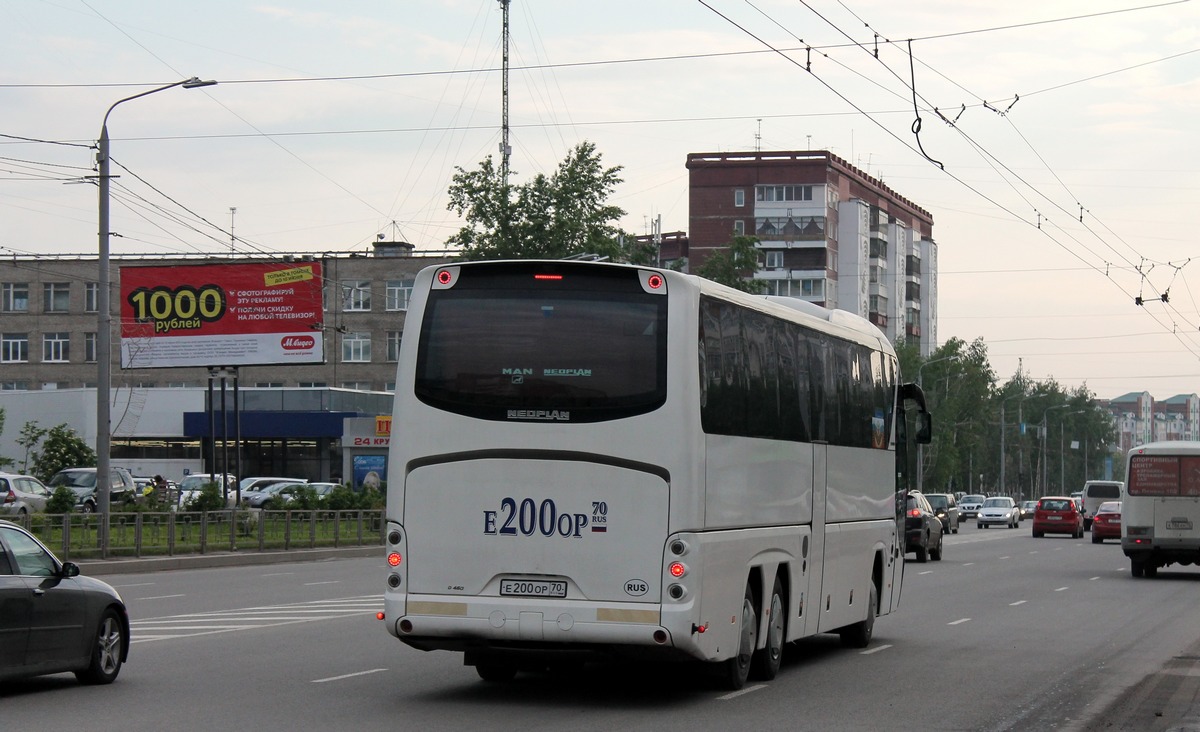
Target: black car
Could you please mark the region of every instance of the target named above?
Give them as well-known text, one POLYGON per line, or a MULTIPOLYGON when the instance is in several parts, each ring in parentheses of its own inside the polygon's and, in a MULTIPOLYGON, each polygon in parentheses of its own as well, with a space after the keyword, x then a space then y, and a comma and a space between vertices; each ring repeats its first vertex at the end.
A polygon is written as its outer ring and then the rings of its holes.
POLYGON ((957 500, 953 494, 939 494, 925 493, 924 495, 937 516, 941 519, 943 526, 943 533, 958 533, 960 520, 957 500))
POLYGON ((62 563, 33 535, 11 522, 0 520, 0 680, 72 671, 82 683, 107 684, 115 680, 128 655, 130 626, 126 608, 119 595, 111 586, 97 579, 80 575, 79 567, 71 562, 62 563))
MULTIPOLYGON (((60 486, 68 486, 76 495, 75 510, 93 514, 97 509, 97 467, 63 468, 53 476, 47 484, 51 491, 60 486)), ((122 504, 129 505, 136 503, 139 495, 133 474, 127 469, 119 467, 110 467, 109 496, 110 506, 122 504)))
POLYGON ((938 562, 942 557, 943 533, 943 524, 924 495, 916 492, 910 492, 907 497, 906 508, 906 530, 905 535, 906 553, 915 553, 917 562, 925 563, 929 557, 938 562))

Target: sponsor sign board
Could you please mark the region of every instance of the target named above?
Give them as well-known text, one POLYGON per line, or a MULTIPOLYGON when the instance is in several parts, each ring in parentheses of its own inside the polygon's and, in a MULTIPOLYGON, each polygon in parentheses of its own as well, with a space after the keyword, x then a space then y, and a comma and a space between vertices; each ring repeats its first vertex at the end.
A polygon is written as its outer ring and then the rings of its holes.
POLYGON ((169 266, 133 266, 120 268, 120 335, 122 368, 204 367, 279 364, 319 364, 324 362, 323 341, 322 275, 320 262, 303 261, 169 266))

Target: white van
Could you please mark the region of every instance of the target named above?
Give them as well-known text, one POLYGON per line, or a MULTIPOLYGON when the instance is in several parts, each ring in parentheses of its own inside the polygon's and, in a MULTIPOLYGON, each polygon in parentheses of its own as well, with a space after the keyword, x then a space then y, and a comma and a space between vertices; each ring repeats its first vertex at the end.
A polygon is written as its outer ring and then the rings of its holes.
POLYGON ((1155 577, 1159 568, 1174 564, 1191 565, 1200 563, 1200 441, 1146 443, 1129 451, 1127 461, 1127 491, 1122 503, 1122 550, 1131 562, 1132 577, 1155 577))
POLYGON ((1083 507, 1083 514, 1085 530, 1089 530, 1093 519, 1101 503, 1108 501, 1121 501, 1124 493, 1124 483, 1117 481, 1093 480, 1086 482, 1081 495, 1083 507))

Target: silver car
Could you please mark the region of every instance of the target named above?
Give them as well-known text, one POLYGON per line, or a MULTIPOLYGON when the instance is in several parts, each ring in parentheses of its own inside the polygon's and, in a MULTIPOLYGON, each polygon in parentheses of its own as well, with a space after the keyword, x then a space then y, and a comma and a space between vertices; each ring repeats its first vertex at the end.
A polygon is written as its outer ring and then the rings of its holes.
POLYGON ((8 515, 23 516, 36 512, 44 511, 47 503, 53 492, 35 477, 20 474, 0 473, 0 514, 8 515))
POLYGON ((985 528, 992 525, 1003 525, 1009 528, 1018 528, 1021 517, 1019 507, 1011 497, 992 497, 985 500, 978 512, 977 519, 977 528, 985 528))

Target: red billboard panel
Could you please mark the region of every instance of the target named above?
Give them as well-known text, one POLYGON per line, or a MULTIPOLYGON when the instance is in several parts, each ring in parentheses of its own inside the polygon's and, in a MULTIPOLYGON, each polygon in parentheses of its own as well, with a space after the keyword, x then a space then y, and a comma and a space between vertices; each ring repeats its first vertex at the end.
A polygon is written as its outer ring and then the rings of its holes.
POLYGON ((324 361, 322 289, 323 281, 320 262, 288 262, 121 267, 120 323, 121 363, 123 368, 144 368, 286 364, 318 364, 324 361))

